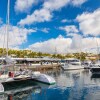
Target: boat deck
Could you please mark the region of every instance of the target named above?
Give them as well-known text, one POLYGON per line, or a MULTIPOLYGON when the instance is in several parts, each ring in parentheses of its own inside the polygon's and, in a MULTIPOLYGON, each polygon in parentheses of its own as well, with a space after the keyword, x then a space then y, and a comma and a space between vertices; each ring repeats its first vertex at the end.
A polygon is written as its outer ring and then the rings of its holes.
POLYGON ((9 78, 5 77, 7 78, 0 80, 0 83, 4 84, 5 83, 19 82, 19 81, 32 80, 37 78, 35 77, 17 77, 11 78, 7 77, 9 78))

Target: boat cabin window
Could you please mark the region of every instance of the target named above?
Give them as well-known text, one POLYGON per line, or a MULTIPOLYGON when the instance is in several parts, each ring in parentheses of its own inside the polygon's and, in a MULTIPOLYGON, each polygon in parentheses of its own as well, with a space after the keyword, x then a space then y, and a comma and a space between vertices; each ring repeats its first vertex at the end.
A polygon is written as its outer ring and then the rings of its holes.
POLYGON ((74 65, 78 65, 80 64, 72 63, 70 64, 74 65))
POLYGON ((79 62, 79 60, 67 60, 68 63, 73 62, 79 62))
POLYGON ((79 62, 79 60, 73 60, 70 62, 79 62))

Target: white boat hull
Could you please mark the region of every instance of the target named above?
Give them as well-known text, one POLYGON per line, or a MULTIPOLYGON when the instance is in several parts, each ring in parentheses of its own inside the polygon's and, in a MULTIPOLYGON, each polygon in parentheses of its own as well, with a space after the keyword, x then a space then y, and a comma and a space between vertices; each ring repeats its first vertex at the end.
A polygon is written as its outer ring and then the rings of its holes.
POLYGON ((49 76, 45 74, 40 74, 40 76, 38 76, 38 77, 33 80, 35 80, 39 82, 52 85, 56 83, 56 82, 54 78, 49 76))
POLYGON ((64 65, 61 67, 65 70, 75 70, 84 69, 84 67, 80 65, 75 65, 67 64, 69 65, 64 65))
POLYGON ((7 75, 2 75, 0 78, 0 93, 4 92, 4 88, 3 85, 5 84, 17 82, 27 80, 34 80, 38 81, 42 83, 51 84, 49 85, 54 84, 57 82, 54 80, 55 79, 45 74, 41 74, 40 72, 33 72, 33 75, 28 76, 26 75, 20 75, 17 77, 10 77, 7 75))
POLYGON ((4 88, 2 84, 0 82, 0 93, 4 93, 4 88))

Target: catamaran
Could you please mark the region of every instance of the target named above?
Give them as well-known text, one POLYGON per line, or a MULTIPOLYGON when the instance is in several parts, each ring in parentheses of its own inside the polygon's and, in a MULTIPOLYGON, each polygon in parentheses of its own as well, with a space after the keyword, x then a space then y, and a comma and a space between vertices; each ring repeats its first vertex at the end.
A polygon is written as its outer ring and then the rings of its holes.
POLYGON ((7 53, 7 54, 5 58, 6 64, 2 65, 0 65, 0 93, 3 93, 5 91, 4 86, 4 85, 12 82, 16 82, 26 80, 33 80, 48 84, 55 84, 56 82, 54 78, 45 74, 43 74, 39 72, 34 72, 30 70, 27 69, 26 71, 26 69, 24 70, 21 69, 16 71, 15 69, 15 65, 14 61, 12 61, 10 57, 8 55, 8 41, 9 37, 8 39, 9 33, 9 20, 10 6, 10 0, 8 0, 7 15, 7 29, 6 27, 7 31, 7 51, 6 49, 7 53))

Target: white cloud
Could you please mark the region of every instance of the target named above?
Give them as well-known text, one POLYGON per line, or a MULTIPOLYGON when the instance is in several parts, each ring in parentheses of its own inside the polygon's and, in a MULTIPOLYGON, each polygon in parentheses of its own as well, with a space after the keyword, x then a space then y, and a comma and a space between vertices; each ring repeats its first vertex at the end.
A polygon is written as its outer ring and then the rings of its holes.
POLYGON ((83 41, 83 48, 88 46, 88 48, 97 48, 97 46, 100 46, 100 38, 96 38, 95 36, 95 38, 91 37, 86 37, 88 38, 83 38, 82 43, 83 41), (84 42, 85 40, 86 42, 87 43, 84 42), (91 45, 92 42, 92 47, 91 45), (94 41, 94 42, 93 43, 93 41, 94 41))
POLYGON ((96 38, 95 36, 95 38, 91 37, 87 37, 83 38, 83 37, 77 34, 73 36, 75 37, 72 38, 71 50, 72 49, 75 51, 80 51, 87 52, 98 53, 98 47, 100 47, 100 38, 96 38), (91 46, 91 44, 92 44, 92 45, 91 46))
POLYGON ((40 30, 45 33, 49 33, 50 28, 49 30, 49 28, 44 28, 40 30))
POLYGON ((66 32, 67 36, 69 36, 73 34, 73 35, 79 32, 79 31, 75 25, 68 25, 70 26, 59 27, 59 29, 64 30, 66 32))
POLYGON ((23 25, 27 25, 25 24, 29 25, 35 22, 39 22, 50 21, 50 20, 52 17, 52 16, 49 11, 50 10, 44 9, 40 9, 42 10, 35 10, 35 12, 31 15, 27 15, 27 17, 26 18, 21 20, 18 24, 23 25))
POLYGON ((50 10, 51 11, 59 10, 60 9, 65 6, 70 4, 71 5, 77 6, 81 5, 87 1, 88 0, 46 0, 48 1, 44 2, 43 7, 50 10))
MULTIPOLYGON (((10 26, 9 35, 9 47, 12 48, 17 48, 15 47, 19 48, 17 47, 23 44, 21 43, 27 42, 27 35, 33 32, 37 32, 35 30, 31 29, 22 28, 15 26, 10 26)), ((5 48, 6 46, 6 39, 7 41, 6 36, 7 38, 6 29, 6 25, 2 25, 0 28, 0 38, 1 36, 0 41, 0 47, 3 47, 4 41, 4 36, 5 38, 5 48)))
POLYGON ((70 0, 72 5, 77 6, 79 6, 86 2, 88 0, 70 0))
POLYGON ((2 18, 0 18, 0 24, 3 24, 2 18))
POLYGON ((81 48, 82 42, 82 36, 77 34, 74 34, 73 39, 72 37, 72 42, 71 47, 72 49, 76 49, 80 50, 82 47, 81 48))
MULTIPOLYGON (((74 4, 74 2, 73 2, 70 0, 48 0, 44 2, 41 9, 37 10, 34 11, 31 15, 27 15, 27 17, 23 19, 19 20, 21 21, 17 23, 21 25, 28 25, 32 24, 36 22, 41 22, 50 21, 52 19, 53 15, 53 13, 52 15, 53 11, 56 11, 67 5, 71 3, 74 4)), ((80 4, 82 4, 82 2, 80 1, 83 1, 83 0, 77 0, 75 3, 77 2, 81 2, 80 4)), ((87 0, 84 0, 85 2, 87 0)))
POLYGON ((67 22, 67 19, 64 19, 60 21, 63 23, 67 22))
POLYGON ((65 38, 60 35, 61 36, 59 36, 55 39, 53 38, 43 42, 38 42, 33 44, 29 46, 29 50, 30 49, 34 51, 37 51, 45 53, 45 52, 48 53, 55 53, 55 47, 56 49, 56 53, 62 53, 62 54, 70 52, 70 53, 73 52, 82 52, 80 51, 88 52, 86 51, 90 52, 97 53, 97 42, 95 41, 98 41, 98 46, 100 46, 100 38, 96 38, 90 37, 84 38, 81 36, 76 34, 73 38, 65 38))
POLYGON ((78 15, 76 19, 79 23, 79 27, 81 31, 82 31, 84 35, 91 35, 96 36, 100 35, 100 9, 95 10, 93 13, 83 13, 82 15, 78 15))
POLYGON ((55 53, 55 47, 57 49, 57 53, 66 53, 67 52, 67 48, 69 48, 71 41, 71 40, 69 37, 68 39, 64 38, 61 36, 60 36, 55 39, 53 39, 53 38, 47 41, 42 42, 38 42, 29 46, 29 50, 30 49, 34 51, 37 51, 51 53, 55 53))
POLYGON ((39 0, 16 0, 15 5, 15 11, 20 12, 29 12, 27 11, 31 9, 29 8, 31 8, 33 4, 34 4, 39 0))
POLYGON ((64 19, 60 21, 63 23, 70 22, 72 22, 72 20, 71 20, 64 19))
POLYGON ((52 11, 58 10, 65 6, 66 5, 71 1, 69 0, 49 0, 45 2, 44 2, 43 6, 44 8, 49 10, 52 11))
POLYGON ((43 7, 39 10, 35 10, 31 15, 27 15, 27 17, 26 18, 21 20, 18 24, 23 25, 29 24, 27 25, 29 25, 35 22, 41 22, 50 21, 53 16, 52 13, 52 11, 57 10, 64 6, 65 4, 66 6, 66 2, 67 4, 69 0, 62 0, 64 1, 58 0, 49 0, 45 2, 44 1, 43 7))

